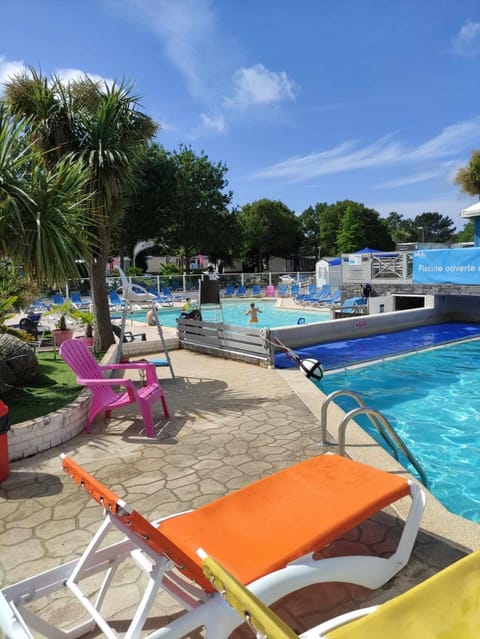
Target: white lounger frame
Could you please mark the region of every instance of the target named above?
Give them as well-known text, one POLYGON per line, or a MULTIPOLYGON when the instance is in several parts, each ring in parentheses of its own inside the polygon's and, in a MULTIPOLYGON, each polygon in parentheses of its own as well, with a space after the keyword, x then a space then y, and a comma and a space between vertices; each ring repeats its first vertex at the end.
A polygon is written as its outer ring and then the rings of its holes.
MULTIPOLYGON (((163 589, 184 607, 185 613, 166 625, 146 635, 144 639, 179 638, 204 625, 208 639, 224 639, 243 622, 218 593, 206 594, 202 588, 184 578, 175 568, 171 560, 161 556, 137 538, 131 539, 129 528, 107 510, 104 520, 80 559, 72 561, 3 589, 0 595, 0 627, 10 639, 34 639, 30 629, 51 639, 73 639, 81 636, 98 625, 108 639, 135 639, 139 637, 157 593, 163 589), (102 615, 101 608, 116 571, 122 562, 131 557, 148 578, 147 586, 126 633, 118 634, 102 615), (68 588, 83 606, 88 615, 87 621, 73 628, 63 629, 43 619, 27 607, 30 603, 63 588, 68 588), (93 603, 81 589, 80 582, 93 574, 102 572, 106 575, 93 603), (106 536, 113 529, 125 533, 124 540, 106 547, 103 543, 106 536)), ((267 605, 292 592, 309 585, 333 581, 352 583, 374 589, 380 587, 407 564, 417 535, 425 505, 425 493, 414 483, 409 481, 412 501, 397 549, 389 558, 369 556, 347 556, 314 560, 310 553, 292 562, 282 569, 267 575, 250 584, 249 588, 267 605)), ((123 502, 118 504, 128 512, 130 507, 123 502)))

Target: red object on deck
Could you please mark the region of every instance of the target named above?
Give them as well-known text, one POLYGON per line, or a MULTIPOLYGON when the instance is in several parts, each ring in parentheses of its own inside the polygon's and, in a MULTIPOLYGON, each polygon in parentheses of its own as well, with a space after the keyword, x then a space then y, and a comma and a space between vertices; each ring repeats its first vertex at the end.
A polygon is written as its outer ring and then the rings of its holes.
POLYGON ((6 480, 9 474, 9 465, 8 442, 8 408, 0 399, 0 482, 6 480))

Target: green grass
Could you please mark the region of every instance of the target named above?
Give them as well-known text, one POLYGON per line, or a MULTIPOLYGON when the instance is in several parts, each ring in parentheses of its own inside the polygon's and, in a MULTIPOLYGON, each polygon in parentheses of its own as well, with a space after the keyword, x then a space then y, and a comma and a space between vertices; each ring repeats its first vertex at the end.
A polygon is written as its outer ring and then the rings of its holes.
POLYGON ((53 352, 39 352, 37 356, 39 367, 39 372, 35 378, 29 382, 29 385, 21 388, 16 388, 6 394, 2 399, 9 407, 10 421, 12 425, 41 416, 61 408, 76 399, 82 389, 76 382, 76 376, 62 359, 57 355, 55 360, 53 352))

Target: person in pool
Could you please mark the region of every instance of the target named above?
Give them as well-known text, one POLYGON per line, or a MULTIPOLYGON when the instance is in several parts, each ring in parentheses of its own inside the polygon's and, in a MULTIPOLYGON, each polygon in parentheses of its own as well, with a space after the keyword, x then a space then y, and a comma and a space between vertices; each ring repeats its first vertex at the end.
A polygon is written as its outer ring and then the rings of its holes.
POLYGON ((259 319, 258 318, 258 313, 262 313, 261 309, 257 307, 256 307, 254 302, 252 302, 249 309, 245 311, 245 315, 250 315, 249 323, 258 323, 259 319))
POLYGON ((156 326, 157 324, 154 311, 152 310, 154 309, 151 309, 147 312, 146 317, 146 321, 149 326, 156 326))

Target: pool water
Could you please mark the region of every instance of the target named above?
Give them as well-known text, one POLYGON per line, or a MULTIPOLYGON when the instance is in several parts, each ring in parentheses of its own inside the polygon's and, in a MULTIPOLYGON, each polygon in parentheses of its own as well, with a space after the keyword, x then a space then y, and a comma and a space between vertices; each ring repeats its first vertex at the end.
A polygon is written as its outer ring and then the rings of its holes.
MULTIPOLYGON (((307 324, 329 320, 329 313, 291 309, 275 309, 275 300, 266 301, 261 299, 255 300, 255 304, 261 311, 258 316, 259 322, 253 325, 248 323, 248 318, 245 314, 252 300, 246 299, 241 301, 232 301, 222 302, 224 323, 237 326, 246 326, 258 328, 272 328, 295 325, 300 317, 304 318, 307 324)), ((163 326, 176 328, 176 322, 181 312, 181 308, 163 308, 158 310, 160 321, 163 326)), ((201 310, 203 320, 213 322, 222 322, 222 314, 218 309, 203 306, 201 310)), ((146 322, 146 311, 136 311, 132 314, 128 317, 141 322, 146 322)))
MULTIPOLYGON (((363 367, 326 375, 317 385, 326 394, 339 389, 348 389, 358 392, 367 406, 379 410, 389 421, 424 468, 429 482, 429 489, 450 511, 476 522, 480 522, 480 400, 480 340, 475 339, 416 354, 408 355, 363 367)), ((367 418, 362 417, 357 420, 381 445, 388 449, 367 418)), ((347 411, 358 406, 351 398, 338 398, 334 401, 347 411)), ((408 461, 400 459, 401 463, 408 468, 408 461)))

